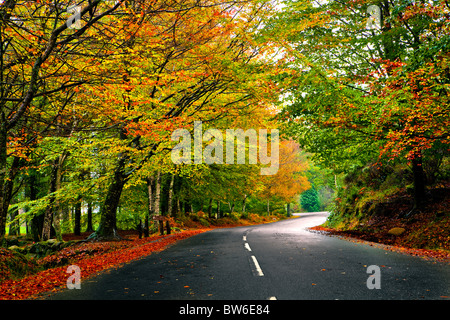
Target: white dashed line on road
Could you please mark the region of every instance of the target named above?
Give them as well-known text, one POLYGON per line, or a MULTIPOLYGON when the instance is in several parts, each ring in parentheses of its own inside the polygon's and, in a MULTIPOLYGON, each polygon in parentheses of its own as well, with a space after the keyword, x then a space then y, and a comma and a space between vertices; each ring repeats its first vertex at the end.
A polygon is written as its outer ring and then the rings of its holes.
MULTIPOLYGON (((264 276, 264 274, 255 256, 253 255, 252 254, 249 258, 249 260, 253 274, 256 276, 264 276)), ((249 252, 252 252, 252 250, 247 242, 247 237, 248 229, 243 236, 244 246, 249 252)), ((275 297, 271 297, 269 298, 273 298, 275 297)))
POLYGON ((257 276, 264 276, 264 273, 263 273, 255 256, 252 255, 251 258, 254 264, 256 269, 255 272, 257 276))

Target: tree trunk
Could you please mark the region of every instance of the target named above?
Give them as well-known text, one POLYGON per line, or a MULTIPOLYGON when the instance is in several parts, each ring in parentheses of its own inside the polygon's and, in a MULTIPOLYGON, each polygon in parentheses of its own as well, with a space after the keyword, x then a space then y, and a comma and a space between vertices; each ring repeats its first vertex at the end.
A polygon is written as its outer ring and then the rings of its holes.
POLYGON ((138 238, 141 239, 142 237, 142 221, 143 220, 139 219, 137 224, 138 238))
POLYGON ((167 235, 171 234, 171 229, 170 222, 168 221, 166 221, 166 233, 167 235))
POLYGON ((288 203, 287 206, 287 217, 290 217, 291 216, 290 203, 288 203))
POLYGON ((156 179, 155 195, 154 208, 154 214, 157 216, 161 215, 160 214, 160 209, 161 191, 161 173, 158 169, 156 179))
POLYGON ((82 202, 82 198, 80 195, 77 200, 78 200, 76 204, 75 205, 75 210, 74 229, 74 234, 77 235, 81 235, 81 214, 82 202))
POLYGON ((414 195, 413 193, 414 201, 414 209, 421 209, 425 201, 425 176, 422 164, 422 158, 420 154, 416 155, 412 161, 412 167, 414 187, 414 195))
POLYGON ((94 233, 90 235, 88 239, 105 240, 118 240, 123 239, 117 234, 116 219, 117 209, 119 205, 121 195, 126 181, 124 171, 126 161, 127 157, 121 156, 116 167, 112 180, 108 188, 104 202, 100 210, 100 223, 98 229, 94 233))
POLYGON ((55 199, 54 193, 56 192, 56 184, 58 168, 59 159, 56 159, 53 164, 51 169, 49 190, 50 198, 49 203, 46 208, 44 215, 44 220, 42 234, 41 239, 45 241, 51 238, 52 234, 51 233, 53 222, 53 215, 55 199))
POLYGON ((242 212, 245 213, 246 208, 246 204, 247 194, 244 194, 242 209, 242 212))
POLYGON ((91 232, 95 230, 93 230, 92 219, 92 202, 89 201, 87 204, 87 227, 86 232, 91 232))
MULTIPOLYGON (((160 208, 161 202, 161 174, 160 170, 157 171, 156 184, 155 197, 154 208, 154 212, 156 216, 160 216, 161 214, 160 208)), ((162 220, 158 220, 160 233, 162 236, 164 233, 164 221, 162 220)))
MULTIPOLYGON (((62 239, 61 222, 62 216, 63 214, 61 205, 59 199, 56 199, 55 204, 54 215, 53 220, 53 224, 55 227, 57 239, 61 241, 62 239)), ((63 152, 63 153, 58 159, 58 166, 56 174, 56 185, 55 187, 56 191, 60 190, 62 184, 62 180, 63 166, 66 159, 69 154, 68 152, 63 152)))
POLYGON ((217 200, 217 217, 220 218, 221 217, 220 214, 221 214, 220 211, 220 202, 221 204, 220 200, 217 200))
POLYGON ((234 211, 235 203, 234 201, 229 201, 228 203, 230 211, 230 216, 233 211, 234 211))
MULTIPOLYGON (((28 188, 25 188, 26 196, 30 201, 37 200, 37 174, 36 169, 31 169, 28 176, 26 180, 27 180, 28 188)), ((42 233, 43 215, 34 215, 31 220, 29 230, 32 236, 34 242, 39 241, 42 233)), ((29 210, 29 208, 26 209, 29 210)))
POLYGON ((111 240, 120 239, 117 233, 116 224, 116 214, 124 184, 122 180, 118 177, 116 177, 109 187, 103 204, 100 211, 100 223, 98 229, 93 233, 93 237, 99 240, 111 240))
POLYGON ((149 237, 149 215, 147 214, 144 220, 144 229, 143 231, 144 237, 149 237))
MULTIPOLYGON (((42 240, 48 240, 52 235, 52 230, 56 230, 56 234, 59 239, 62 237, 60 227, 60 222, 62 213, 60 204, 59 200, 54 197, 56 196, 51 196, 49 206, 46 208, 46 212, 44 216, 44 221, 42 235, 42 240)), ((65 161, 68 155, 68 152, 63 152, 56 160, 55 158, 52 168, 50 180, 49 194, 56 192, 61 188, 63 167, 65 161)))
MULTIPOLYGON (((19 221, 17 221, 13 223, 11 222, 9 226, 9 233, 8 231, 9 236, 18 235, 20 235, 20 225, 19 221)), ((9 211, 10 217, 10 221, 12 221, 17 217, 18 213, 19 213, 17 208, 13 210, 11 210, 9 211)))
MULTIPOLYGON (((0 246, 3 245, 6 227, 6 223, 7 213, 9 205, 9 201, 5 195, 5 185, 7 181, 6 178, 6 174, 8 170, 7 163, 7 138, 6 119, 6 115, 2 112, 1 117, 2 124, 0 128, 1 132, 0 133, 0 246)), ((2 110, 4 110, 2 104, 2 110)))
POLYGON ((153 205, 154 201, 153 196, 153 186, 154 178, 152 177, 148 177, 147 180, 148 200, 148 213, 146 221, 146 224, 144 232, 144 236, 147 237, 149 236, 149 220, 153 215, 154 214, 153 209, 153 205))
MULTIPOLYGON (((82 208, 83 196, 79 194, 75 208, 75 219, 74 234, 77 235, 81 235, 81 218, 82 208)), ((84 170, 80 175, 80 179, 83 183, 88 176, 88 179, 90 174, 89 170, 84 170)), ((91 210, 91 219, 90 217, 91 223, 91 229, 92 227, 92 207, 91 210)), ((88 205, 90 208, 90 203, 88 205)))
POLYGON ((267 203, 267 214, 270 215, 270 201, 268 198, 267 203))
POLYGON ((173 195, 174 179, 174 175, 171 175, 171 178, 169 186, 168 197, 168 216, 172 216, 173 206, 173 195))
POLYGON ((210 198, 208 208, 208 217, 211 218, 212 218, 212 204, 213 200, 214 199, 210 198))
POLYGON ((15 156, 8 171, 6 147, 7 147, 6 142, 7 141, 6 132, 0 132, 0 246, 3 245, 6 228, 6 222, 8 210, 12 196, 14 181, 16 175, 18 171, 20 164, 23 161, 15 156), (8 172, 9 170, 9 174, 5 174, 8 172))

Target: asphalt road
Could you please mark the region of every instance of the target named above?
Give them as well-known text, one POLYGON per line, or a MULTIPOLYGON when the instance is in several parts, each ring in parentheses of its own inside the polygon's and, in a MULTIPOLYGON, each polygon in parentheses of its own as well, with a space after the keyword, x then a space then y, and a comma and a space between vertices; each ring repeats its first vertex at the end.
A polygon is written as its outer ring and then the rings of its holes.
POLYGON ((320 224, 326 219, 326 213, 309 213, 293 219, 263 225, 213 230, 178 242, 161 252, 102 273, 94 278, 81 280, 81 289, 64 290, 47 297, 47 299, 120 300, 154 299, 159 300, 269 300, 360 300, 403 300, 450 299, 450 264, 432 262, 419 258, 337 238, 307 231, 305 228, 320 224), (376 287, 369 290, 368 284, 376 287))

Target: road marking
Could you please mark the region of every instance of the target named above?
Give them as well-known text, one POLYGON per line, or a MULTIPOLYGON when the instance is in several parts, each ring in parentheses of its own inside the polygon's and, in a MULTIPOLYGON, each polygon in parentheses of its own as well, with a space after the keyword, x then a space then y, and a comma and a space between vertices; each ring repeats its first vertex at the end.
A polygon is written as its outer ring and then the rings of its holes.
POLYGON ((243 236, 243 241, 247 241, 246 235, 243 236))
POLYGON ((251 257, 256 268, 256 275, 260 276, 264 276, 264 275, 255 256, 251 256, 251 257))
POLYGON ((248 251, 252 251, 248 243, 245 243, 244 246, 248 251))
POLYGON ((271 298, 270 296, 268 300, 277 300, 275 296, 271 296, 271 298))

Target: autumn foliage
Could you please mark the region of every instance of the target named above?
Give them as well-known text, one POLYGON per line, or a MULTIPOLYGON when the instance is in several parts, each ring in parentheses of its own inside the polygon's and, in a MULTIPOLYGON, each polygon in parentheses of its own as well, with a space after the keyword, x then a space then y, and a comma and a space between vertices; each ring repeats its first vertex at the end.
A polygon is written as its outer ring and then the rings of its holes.
MULTIPOLYGON (((256 129, 277 129, 279 124, 272 117, 278 112, 279 96, 285 88, 276 76, 287 70, 284 58, 277 61, 273 59, 279 49, 278 37, 264 35, 261 28, 274 13, 271 1, 143 1, 97 1, 76 2, 81 10, 77 28, 70 25, 70 1, 3 1, 0 7, 0 35, 5 45, 0 52, 2 89, 1 93, 0 188, 0 238, 2 242, 7 226, 26 221, 33 227, 28 229, 35 241, 58 237, 69 228, 80 234, 84 212, 90 211, 88 227, 95 239, 117 239, 117 224, 126 219, 122 228, 129 229, 140 223, 147 226, 152 215, 186 213, 207 193, 208 201, 216 206, 220 216, 220 203, 228 203, 232 212, 234 202, 241 202, 250 196, 257 197, 264 181, 255 175, 257 165, 236 166, 229 170, 219 166, 196 165, 192 166, 176 165, 170 160, 170 151, 175 144, 170 137, 175 129, 193 130, 194 121, 203 121, 210 128, 224 131, 228 128, 256 129), (74 222, 67 213, 74 209, 74 222), (118 212, 126 213, 118 218, 118 212)), ((289 189, 292 193, 301 192, 301 187, 289 189)))
MULTIPOLYGON (((163 223, 153 222, 151 217, 164 215, 171 221, 182 220, 194 212, 207 213, 209 220, 198 220, 207 225, 212 219, 259 213, 285 212, 285 206, 298 200, 298 195, 314 185, 308 178, 308 160, 299 156, 306 150, 315 162, 332 170, 334 179, 329 188, 339 190, 333 214, 340 217, 373 209, 380 199, 402 191, 412 198, 404 215, 414 215, 427 205, 427 193, 448 180, 450 109, 449 4, 441 0, 423 3, 396 0, 378 3, 382 18, 377 26, 368 23, 368 0, 320 1, 301 0, 283 2, 283 10, 272 1, 249 0, 242 1, 196 0, 167 1, 153 0, 119 1, 83 0, 76 3, 81 8, 78 28, 71 27, 69 6, 73 1, 20 1, 4 0, 0 5, 0 243, 4 246, 7 227, 12 235, 18 234, 22 224, 27 223, 27 235, 35 241, 59 238, 68 230, 80 235, 83 228, 96 240, 121 240, 117 229, 138 229, 147 233, 164 233, 163 223), (170 137, 177 128, 192 133, 199 120, 207 128, 224 132, 230 128, 281 130, 279 169, 275 175, 264 177, 258 174, 262 164, 175 164, 169 155, 176 144, 170 137)), ((80 257, 84 272, 90 274, 119 261, 135 258, 190 234, 185 232, 153 242, 143 239, 133 244, 121 241, 83 244, 41 261, 50 265, 80 257)), ((4 297, 24 298, 41 286, 59 285, 66 275, 62 267, 53 274, 49 271, 29 277, 32 285, 20 287, 21 281, 2 283, 4 297)))

